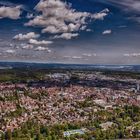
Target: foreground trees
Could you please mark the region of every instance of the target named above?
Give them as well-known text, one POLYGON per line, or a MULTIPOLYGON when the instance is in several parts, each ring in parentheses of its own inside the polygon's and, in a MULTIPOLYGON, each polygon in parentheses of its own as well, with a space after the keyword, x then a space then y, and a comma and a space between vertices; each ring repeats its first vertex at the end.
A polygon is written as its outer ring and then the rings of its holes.
POLYGON ((95 116, 94 120, 90 120, 87 122, 77 122, 69 123, 57 124, 50 126, 40 124, 36 119, 31 120, 22 125, 22 127, 18 129, 15 129, 12 133, 9 129, 5 134, 1 134, 0 140, 5 140, 76 140, 78 139, 91 140, 95 138, 97 139, 95 140, 113 139, 130 138, 140 138, 139 129, 140 131, 140 108, 135 106, 125 106, 123 107, 114 109, 111 112, 106 110, 100 110, 93 115, 95 116), (80 128, 85 128, 88 130, 82 135, 72 135, 69 137, 64 137, 63 134, 64 131, 79 129, 82 129, 80 128), (113 123, 113 125, 109 128, 105 130, 99 125, 108 121, 113 123))

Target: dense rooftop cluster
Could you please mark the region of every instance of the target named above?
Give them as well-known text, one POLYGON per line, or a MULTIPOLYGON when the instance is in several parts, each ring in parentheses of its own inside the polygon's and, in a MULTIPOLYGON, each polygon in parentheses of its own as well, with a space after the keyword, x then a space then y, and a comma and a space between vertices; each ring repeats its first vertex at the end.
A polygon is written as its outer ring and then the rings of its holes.
MULTIPOLYGON (((140 110, 138 107, 140 103, 139 80, 131 78, 125 78, 122 80, 119 76, 116 78, 112 76, 103 75, 102 73, 96 72, 89 74, 85 74, 80 72, 75 74, 65 74, 59 73, 47 74, 44 76, 44 80, 38 81, 39 80, 30 81, 22 83, 10 83, 0 82, 0 128, 2 135, 7 133, 9 130, 12 134, 17 130, 21 130, 24 125, 29 122, 32 121, 39 125, 48 127, 49 128, 58 124, 60 125, 69 124, 76 124, 80 123, 84 125, 80 128, 86 130, 85 133, 92 133, 88 136, 99 138, 96 134, 98 134, 98 129, 104 132, 108 131, 110 128, 114 127, 119 128, 120 120, 116 120, 119 118, 123 118, 124 112, 126 112, 126 108, 130 108, 131 112, 135 108, 138 110, 137 115, 129 112, 126 116, 131 115, 125 118, 129 120, 125 126, 124 130, 129 130, 131 133, 130 137, 134 137, 133 132, 137 127, 139 133, 140 127, 140 119, 138 119, 140 114, 140 110), (134 124, 138 124, 136 128, 134 124), (114 83, 117 83, 115 88, 114 83), (90 125, 87 127, 87 123, 90 125), (90 126, 93 129, 89 129, 90 126), (122 115, 121 117, 118 115, 122 115), (103 87, 100 86, 103 85, 103 87)), ((63 134, 72 133, 70 132, 64 131, 60 133, 61 137, 65 138, 63 134)), ((120 134, 115 138, 119 138, 120 134)), ((78 132, 75 130, 71 132, 78 132)), ((125 137, 125 135, 121 137, 125 137)))

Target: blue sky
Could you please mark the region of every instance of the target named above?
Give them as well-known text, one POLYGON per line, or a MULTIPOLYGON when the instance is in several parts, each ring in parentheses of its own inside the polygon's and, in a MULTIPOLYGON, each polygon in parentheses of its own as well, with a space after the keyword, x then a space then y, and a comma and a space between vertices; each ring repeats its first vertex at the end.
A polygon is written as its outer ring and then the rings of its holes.
POLYGON ((61 0, 12 0, 7 1, 5 0, 0 0, 0 61, 27 61, 32 62, 63 63, 73 63, 96 64, 140 64, 140 13, 140 4, 139 0, 123 0, 119 1, 113 0, 66 0, 67 1, 61 0))

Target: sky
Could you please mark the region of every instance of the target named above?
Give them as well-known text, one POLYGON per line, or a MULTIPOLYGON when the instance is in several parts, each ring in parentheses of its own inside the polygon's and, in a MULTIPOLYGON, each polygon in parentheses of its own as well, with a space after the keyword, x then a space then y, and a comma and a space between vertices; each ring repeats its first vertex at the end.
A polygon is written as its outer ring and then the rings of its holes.
POLYGON ((55 63, 63 63, 70 64, 68 63, 83 64, 140 64, 140 0, 123 0, 119 1, 115 0, 8 0, 0 0, 0 61, 11 61, 32 62, 55 63))

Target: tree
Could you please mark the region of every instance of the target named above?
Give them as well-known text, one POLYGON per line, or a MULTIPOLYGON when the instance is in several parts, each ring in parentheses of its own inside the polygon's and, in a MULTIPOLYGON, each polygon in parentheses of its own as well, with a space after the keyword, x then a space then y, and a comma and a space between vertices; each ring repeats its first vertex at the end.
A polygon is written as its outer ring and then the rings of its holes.
POLYGON ((1 136, 0 137, 1 140, 5 140, 4 134, 2 133, 0 133, 1 136))
POLYGON ((52 140, 57 140, 56 136, 54 135, 52 135, 52 140))
POLYGON ((47 138, 47 140, 52 140, 52 138, 50 134, 47 138))
POLYGON ((12 135, 11 130, 7 130, 7 132, 5 134, 5 140, 12 140, 12 135))
POLYGON ((39 132, 36 136, 35 140, 42 140, 43 138, 43 137, 39 132))

